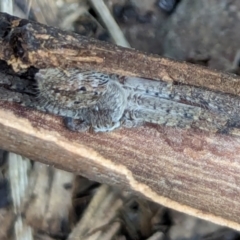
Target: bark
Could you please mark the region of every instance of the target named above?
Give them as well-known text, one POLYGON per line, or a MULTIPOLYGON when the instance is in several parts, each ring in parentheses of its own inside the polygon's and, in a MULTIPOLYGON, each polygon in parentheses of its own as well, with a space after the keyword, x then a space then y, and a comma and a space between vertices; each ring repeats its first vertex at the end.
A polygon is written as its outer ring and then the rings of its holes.
MULTIPOLYGON (((240 155, 240 140, 237 136, 238 128, 234 129, 234 135, 218 134, 190 129, 181 129, 149 124, 133 129, 123 129, 108 133, 75 133, 66 129, 61 118, 22 107, 17 103, 10 102, 17 93, 12 90, 2 83, 0 87, 1 96, 6 95, 5 101, 0 101, 0 147, 25 156, 81 175, 93 180, 131 190, 135 193, 171 208, 220 224, 240 230, 240 155)), ((224 93, 239 95, 239 77, 184 63, 181 63, 132 50, 119 47, 91 39, 87 39, 72 33, 67 33, 60 30, 0 13, 0 59, 11 65, 15 71, 28 70, 32 65, 36 68, 52 67, 65 68, 70 67, 91 69, 128 76, 135 76, 183 83, 206 88, 224 93)), ((9 75, 2 73, 2 82, 9 82, 9 75)))
POLYGON ((89 39, 74 33, 66 32, 53 27, 49 27, 42 24, 33 22, 8 15, 4 13, 0 13, 0 58, 12 66, 15 71, 25 70, 32 66, 39 68, 55 67, 62 68, 70 68, 93 69, 97 71, 109 73, 115 73, 124 76, 134 76, 153 79, 159 79, 171 82, 179 82, 196 86, 205 87, 210 89, 227 93, 240 95, 240 78, 227 73, 223 73, 194 65, 159 57, 158 55, 147 54, 142 52, 117 46, 104 42, 93 39, 89 39))

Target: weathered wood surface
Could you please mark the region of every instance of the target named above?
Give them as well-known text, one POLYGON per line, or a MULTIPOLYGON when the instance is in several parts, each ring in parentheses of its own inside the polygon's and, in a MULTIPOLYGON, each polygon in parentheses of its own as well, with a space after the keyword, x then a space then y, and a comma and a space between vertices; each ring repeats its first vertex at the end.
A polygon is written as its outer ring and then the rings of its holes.
MULTIPOLYGON (((23 108, 19 104, 6 101, 0 101, 0 147, 7 150, 21 154, 34 160, 39 161, 70 171, 80 174, 93 180, 131 190, 140 195, 171 208, 240 230, 240 140, 237 136, 218 134, 190 129, 180 129, 148 124, 139 128, 118 130, 110 133, 93 134, 89 133, 75 133, 66 129, 60 117, 45 114, 32 109, 23 108)), ((214 71, 185 63, 180 63, 135 51, 122 48, 93 40, 83 38, 75 34, 63 32, 57 29, 44 26, 37 23, 27 24, 28 20, 23 20, 4 14, 0 14, 0 59, 12 65, 15 70, 26 69, 32 66, 38 68, 54 66, 63 68, 70 67, 92 68, 102 71, 131 76, 138 76, 169 81, 178 81, 196 86, 207 87, 224 93, 239 94, 239 77, 214 71), (35 37, 49 39, 49 44, 42 46, 35 37), (10 39, 9 31, 12 31, 10 39)), ((0 87, 1 94, 7 91, 3 83, 0 87)), ((2 79, 9 77, 2 75, 2 79)))
POLYGON ((93 69, 97 71, 109 73, 115 73, 124 76, 136 76, 145 78, 156 79, 173 82, 179 82, 195 86, 199 86, 227 93, 240 95, 240 78, 227 73, 222 73, 198 66, 182 62, 178 62, 155 55, 147 54, 138 51, 117 46, 104 42, 93 39, 89 39, 74 33, 66 32, 60 30, 53 27, 48 27, 44 25, 15 17, 2 13, 0 16, 0 59, 7 61, 16 70, 22 70, 34 66, 38 68, 54 67, 63 68, 72 68, 93 69))

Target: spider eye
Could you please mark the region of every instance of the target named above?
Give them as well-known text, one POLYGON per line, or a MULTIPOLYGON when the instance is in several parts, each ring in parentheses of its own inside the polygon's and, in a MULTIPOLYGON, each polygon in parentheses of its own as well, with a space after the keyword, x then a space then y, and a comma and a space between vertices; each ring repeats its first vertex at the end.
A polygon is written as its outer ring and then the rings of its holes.
POLYGON ((86 87, 82 87, 77 91, 87 91, 86 87))
POLYGON ((74 104, 80 104, 80 101, 74 101, 74 104))

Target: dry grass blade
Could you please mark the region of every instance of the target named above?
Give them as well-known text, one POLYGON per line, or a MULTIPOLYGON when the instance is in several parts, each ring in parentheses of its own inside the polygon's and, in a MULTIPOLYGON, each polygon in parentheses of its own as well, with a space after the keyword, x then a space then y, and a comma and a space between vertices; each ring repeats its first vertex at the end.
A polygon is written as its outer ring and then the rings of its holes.
POLYGON ((157 232, 150 237, 151 238, 149 238, 145 240, 163 240, 164 238, 164 234, 160 232, 157 232))
POLYGON ((94 196, 86 211, 80 221, 76 226, 72 232, 68 239, 73 240, 77 238, 82 239, 100 239, 104 237, 104 239, 111 239, 119 228, 119 225, 116 225, 112 228, 108 229, 107 235, 100 231, 105 229, 102 227, 108 224, 112 218, 113 219, 118 208, 121 207, 122 203, 119 198, 119 193, 112 191, 111 188, 105 185, 102 185, 94 196))
POLYGON ((28 7, 29 10, 27 15, 28 15, 30 10, 33 10, 33 12, 38 22, 46 24, 53 26, 57 26, 58 21, 58 17, 57 14, 58 10, 56 5, 56 1, 54 0, 40 0, 42 1, 34 0, 27 0, 26 3, 28 7))
POLYGON ((130 45, 126 39, 120 28, 112 16, 109 10, 105 4, 103 0, 89 0, 102 20, 108 30, 114 41, 117 45, 125 47, 130 47, 130 45))
POLYGON ((16 214, 16 219, 14 223, 14 227, 15 237, 16 240, 32 240, 32 229, 26 224, 21 215, 21 208, 24 201, 25 196, 28 186, 28 174, 27 174, 29 167, 30 163, 28 159, 25 159, 21 156, 13 153, 9 153, 8 155, 9 169, 9 175, 11 186, 11 190, 14 209, 14 213, 16 214))
POLYGON ((10 14, 14 13, 13 12, 13 0, 2 0, 0 4, 0 9, 2 12, 6 12, 10 14))

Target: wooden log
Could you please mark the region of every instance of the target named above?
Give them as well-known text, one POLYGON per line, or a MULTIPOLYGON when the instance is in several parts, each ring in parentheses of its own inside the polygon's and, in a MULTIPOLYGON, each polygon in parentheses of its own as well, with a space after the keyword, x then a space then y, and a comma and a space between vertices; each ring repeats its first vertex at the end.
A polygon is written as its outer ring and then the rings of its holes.
MULTIPOLYGON (((61 118, 22 107, 18 104, 7 101, 0 101, 0 147, 9 151, 15 152, 34 160, 43 162, 81 175, 93 180, 131 190, 137 194, 174 209, 220 224, 240 230, 240 140, 237 136, 218 134, 190 129, 181 129, 148 124, 134 129, 123 129, 108 133, 75 133, 66 129, 61 118)), ((67 33, 54 28, 20 19, 1 13, 0 18, 0 59, 11 65, 16 72, 33 66, 37 68, 52 67, 64 68, 73 67, 92 69, 129 76, 137 76, 168 81, 181 82, 214 90, 237 95, 239 91, 239 77, 184 63, 180 63, 160 57, 122 48, 82 37, 72 33, 67 33), (41 40, 46 40, 44 45, 40 44, 41 40)), ((1 95, 7 89, 0 85, 1 95)), ((9 78, 6 74, 2 78, 9 78)))

